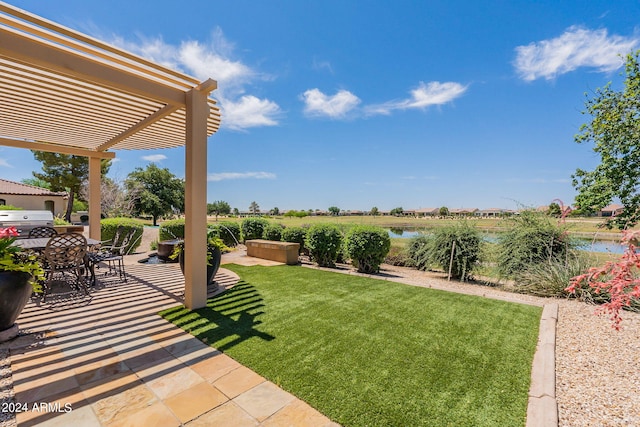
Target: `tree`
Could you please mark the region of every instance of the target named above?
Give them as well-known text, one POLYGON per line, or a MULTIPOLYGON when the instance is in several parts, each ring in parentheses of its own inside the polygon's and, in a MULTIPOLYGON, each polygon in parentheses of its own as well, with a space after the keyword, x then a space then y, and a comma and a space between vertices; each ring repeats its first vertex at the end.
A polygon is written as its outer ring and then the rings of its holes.
POLYGON ((269 211, 270 215, 274 215, 275 216, 280 215, 280 212, 278 207, 275 207, 269 211))
POLYGON ((50 189, 51 185, 47 182, 41 179, 35 178, 25 178, 20 181, 24 184, 35 186, 41 188, 50 189))
POLYGON ((375 216, 379 215, 379 211, 377 207, 373 207, 373 209, 372 207, 369 213, 371 216, 375 216))
POLYGON ((628 54, 626 58, 624 87, 622 91, 616 91, 611 88, 611 82, 604 87, 596 90, 594 98, 586 100, 586 110, 582 114, 590 114, 592 118, 590 123, 582 125, 579 133, 575 138, 577 143, 591 142, 595 144, 594 150, 601 158, 601 163, 592 171, 577 169, 573 177, 573 185, 577 190, 576 203, 582 212, 591 212, 601 209, 617 198, 624 206, 623 212, 610 220, 607 225, 622 229, 634 226, 640 219, 640 188, 637 184, 640 180, 640 119, 640 64, 639 60, 640 50, 632 54, 628 54))
POLYGON ((449 214, 449 209, 445 206, 441 206, 439 210, 439 216, 444 217, 448 216, 449 214))
POLYGON ((260 209, 258 204, 254 201, 252 201, 249 207, 249 212, 254 215, 260 212, 260 209))
MULTIPOLYGON (((50 184, 50 191, 68 191, 69 197, 65 214, 65 220, 70 222, 75 196, 79 195, 82 185, 88 178, 89 166, 87 157, 37 151, 32 151, 36 160, 42 162, 42 173, 32 172, 33 176, 38 180, 44 181, 50 184)), ((107 173, 111 164, 111 160, 104 158, 101 162, 101 176, 104 177, 107 173)))
MULTIPOLYGON (((137 198, 136 194, 129 193, 126 191, 123 183, 107 177, 104 177, 101 181, 101 196, 100 205, 102 214, 108 217, 126 217, 131 216, 134 210, 134 202, 137 198)), ((80 191, 80 196, 84 199, 88 199, 89 193, 88 182, 85 182, 80 191)))
POLYGON ((145 214, 153 216, 153 226, 157 225, 158 218, 173 212, 182 212, 184 209, 184 196, 185 190, 184 181, 178 178, 174 175, 166 168, 160 168, 151 162, 145 170, 139 167, 129 174, 125 182, 128 193, 136 196, 133 204, 135 214, 145 214))
POLYGON ((340 212, 340 208, 339 208, 335 206, 332 206, 328 208, 329 213, 334 216, 338 216, 340 212))
POLYGON ((402 215, 404 211, 402 207, 396 207, 390 211, 390 215, 395 216, 400 216, 402 215))
POLYGON ((547 215, 555 217, 560 217, 562 213, 561 207, 558 203, 552 202, 548 207, 547 211, 547 215))
POLYGON ((231 210, 230 206, 227 202, 223 201, 215 201, 212 203, 207 204, 207 214, 215 214, 215 218, 217 222, 218 215, 226 215, 230 214, 231 210))

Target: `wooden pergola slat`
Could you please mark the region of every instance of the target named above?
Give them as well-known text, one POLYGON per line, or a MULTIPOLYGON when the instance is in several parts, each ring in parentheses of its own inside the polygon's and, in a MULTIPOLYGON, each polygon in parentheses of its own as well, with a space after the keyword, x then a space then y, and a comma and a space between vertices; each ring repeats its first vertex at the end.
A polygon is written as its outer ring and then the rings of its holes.
POLYGON ((100 160, 115 157, 114 150, 148 150, 185 146, 186 203, 185 208, 186 224, 185 251, 190 254, 185 263, 185 304, 190 308, 204 307, 206 301, 206 238, 206 190, 207 138, 219 129, 221 117, 217 103, 208 95, 218 86, 212 78, 201 82, 193 77, 165 67, 0 1, 0 145, 89 157, 89 187, 90 237, 100 239, 100 160))

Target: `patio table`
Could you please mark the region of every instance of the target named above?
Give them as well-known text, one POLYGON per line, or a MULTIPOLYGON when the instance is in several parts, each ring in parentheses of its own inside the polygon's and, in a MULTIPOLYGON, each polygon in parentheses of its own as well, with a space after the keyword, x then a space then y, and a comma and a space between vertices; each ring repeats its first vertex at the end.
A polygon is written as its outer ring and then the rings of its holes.
MULTIPOLYGON (((18 239, 12 245, 18 246, 24 249, 29 249, 37 251, 41 251, 45 249, 47 244, 50 239, 48 236, 44 238, 18 239)), ((99 245, 101 242, 95 239, 87 238, 87 244, 89 247, 99 245)))

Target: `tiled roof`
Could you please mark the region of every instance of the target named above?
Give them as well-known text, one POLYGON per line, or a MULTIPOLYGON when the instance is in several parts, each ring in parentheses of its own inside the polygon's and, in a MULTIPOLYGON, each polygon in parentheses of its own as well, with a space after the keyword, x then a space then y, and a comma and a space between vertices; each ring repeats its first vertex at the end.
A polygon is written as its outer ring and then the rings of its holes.
POLYGON ((47 189, 26 184, 0 179, 0 194, 25 195, 35 195, 58 196, 65 196, 68 194, 65 192, 53 192, 47 189))

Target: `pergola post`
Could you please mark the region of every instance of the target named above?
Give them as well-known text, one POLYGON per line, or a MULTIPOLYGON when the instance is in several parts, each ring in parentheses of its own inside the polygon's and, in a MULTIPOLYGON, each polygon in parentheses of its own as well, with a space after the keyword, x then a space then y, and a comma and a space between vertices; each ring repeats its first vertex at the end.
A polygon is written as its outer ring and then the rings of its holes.
POLYGON ((100 223, 101 217, 101 159, 98 157, 88 157, 89 167, 89 237, 97 240, 101 240, 101 227, 100 223))
POLYGON ((207 100, 208 92, 194 88, 186 93, 186 121, 185 180, 185 264, 184 268, 185 284, 185 306, 190 309, 206 307, 207 291, 206 275, 207 229, 206 207, 207 189, 207 121, 209 110, 207 100))

